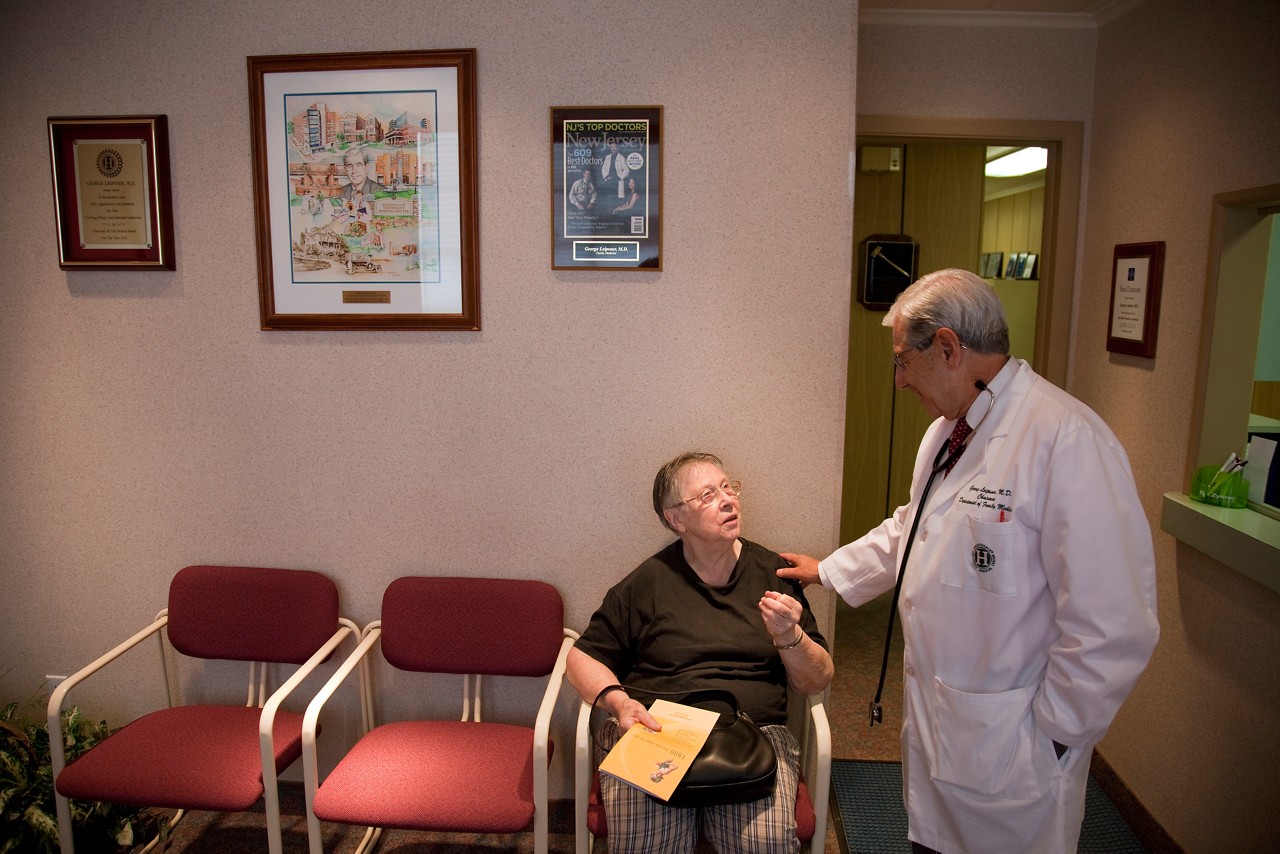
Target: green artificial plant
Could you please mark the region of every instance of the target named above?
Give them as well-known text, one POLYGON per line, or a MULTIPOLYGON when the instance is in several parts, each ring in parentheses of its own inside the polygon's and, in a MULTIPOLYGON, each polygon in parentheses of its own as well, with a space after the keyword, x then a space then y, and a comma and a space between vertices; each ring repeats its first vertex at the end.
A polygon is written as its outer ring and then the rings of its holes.
MULTIPOLYGON (((47 726, 38 706, 35 716, 23 715, 19 703, 13 702, 0 709, 0 854, 39 852, 54 854, 59 851, 59 836, 47 726)), ((160 824, 159 817, 146 810, 123 805, 71 801, 71 811, 77 851, 81 854, 126 851, 135 843, 155 834, 160 824)), ((67 764, 106 738, 112 731, 104 721, 94 722, 84 717, 76 706, 62 712, 62 726, 67 764)))

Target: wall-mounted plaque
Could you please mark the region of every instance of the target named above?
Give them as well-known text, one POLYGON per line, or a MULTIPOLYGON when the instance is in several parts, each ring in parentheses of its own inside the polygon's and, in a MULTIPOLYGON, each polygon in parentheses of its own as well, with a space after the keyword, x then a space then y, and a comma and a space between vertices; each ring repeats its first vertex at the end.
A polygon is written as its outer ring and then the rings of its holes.
POLYGON ((49 117, 48 124, 60 267, 64 269, 176 269, 166 115, 95 117, 49 117))

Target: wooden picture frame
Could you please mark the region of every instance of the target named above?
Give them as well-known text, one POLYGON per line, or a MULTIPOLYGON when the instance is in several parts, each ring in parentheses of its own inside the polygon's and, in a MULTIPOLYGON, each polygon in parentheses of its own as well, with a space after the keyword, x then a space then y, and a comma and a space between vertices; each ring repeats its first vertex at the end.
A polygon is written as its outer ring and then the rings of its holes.
POLYGON ((980 261, 981 270, 980 275, 985 278, 993 279, 997 279, 1001 278, 1004 255, 1003 252, 993 252, 982 254, 980 261))
POLYGON ((1028 280, 1035 279, 1037 270, 1038 254, 1034 253, 1026 253, 1025 259, 1022 261, 1019 278, 1023 280, 1028 280))
POLYGON ((176 266, 167 123, 166 115, 88 117, 51 117, 47 119, 60 265, 62 270, 87 269, 174 270, 176 266))
POLYGON ((1114 250, 1107 346, 1107 351, 1150 358, 1155 356, 1159 316, 1165 244, 1160 242, 1117 244, 1114 250))
POLYGON ((480 330, 476 81, 475 49, 248 56, 260 313, 263 330, 480 330))
POLYGON ((662 244, 663 107, 659 105, 625 106, 568 106, 550 107, 551 197, 551 267, 556 270, 622 270, 661 272, 663 259, 662 244))

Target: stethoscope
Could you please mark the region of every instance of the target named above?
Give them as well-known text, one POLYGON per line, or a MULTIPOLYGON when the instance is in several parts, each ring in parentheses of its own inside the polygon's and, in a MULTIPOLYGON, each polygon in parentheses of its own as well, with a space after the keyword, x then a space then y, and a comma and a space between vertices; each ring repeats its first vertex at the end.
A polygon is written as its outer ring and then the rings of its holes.
POLYGON ((956 449, 948 453, 948 442, 944 442, 937 454, 928 479, 919 498, 907 541, 904 548, 892 599, 881 670, 875 697, 869 707, 869 725, 873 727, 884 720, 880 702, 885 681, 897 606, 911 550, 927 498, 938 475, 946 471, 962 453, 994 408, 996 396, 983 380, 979 379, 974 383, 980 394, 984 392, 991 398, 989 404, 979 421, 956 449))

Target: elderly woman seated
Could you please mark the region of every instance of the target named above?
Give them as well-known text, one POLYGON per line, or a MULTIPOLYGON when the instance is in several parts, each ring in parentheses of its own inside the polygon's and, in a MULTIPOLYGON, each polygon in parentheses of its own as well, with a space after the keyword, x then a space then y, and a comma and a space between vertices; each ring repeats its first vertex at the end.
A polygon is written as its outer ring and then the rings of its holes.
POLYGON ((568 659, 568 679, 586 702, 596 701, 611 716, 599 732, 599 747, 605 752, 634 724, 660 729, 644 704, 623 689, 604 690, 620 682, 636 692, 676 692, 709 688, 731 690, 741 707, 762 728, 777 754, 778 767, 774 793, 755 802, 692 808, 669 807, 608 775, 601 775, 601 796, 610 830, 610 852, 693 852, 700 834, 721 852, 795 852, 795 807, 799 770, 798 745, 786 726, 787 687, 805 695, 823 690, 833 677, 833 663, 799 584, 777 577, 775 570, 788 564, 773 551, 741 537, 740 482, 728 478, 718 457, 704 453, 686 453, 667 463, 655 476, 653 506, 663 524, 680 538, 644 562, 609 590, 568 659))

